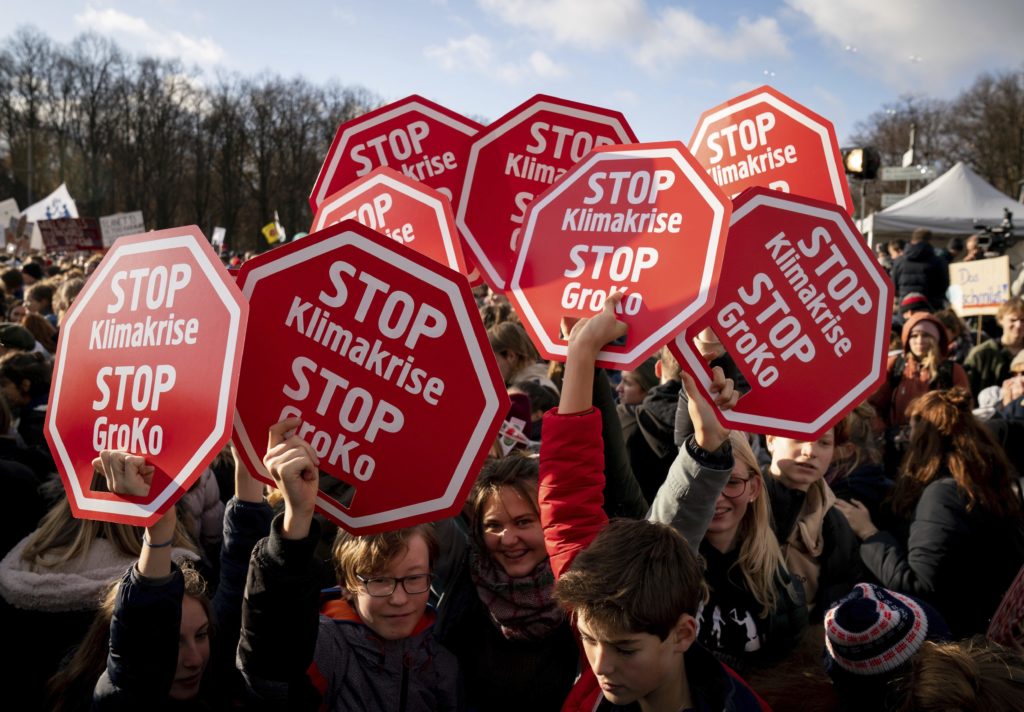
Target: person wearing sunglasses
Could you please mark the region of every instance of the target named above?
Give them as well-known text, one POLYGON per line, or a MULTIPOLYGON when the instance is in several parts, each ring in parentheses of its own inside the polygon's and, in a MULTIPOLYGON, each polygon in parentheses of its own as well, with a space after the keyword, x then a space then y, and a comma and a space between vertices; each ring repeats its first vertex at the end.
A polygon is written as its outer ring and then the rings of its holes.
POLYGON ((274 520, 269 538, 262 540, 253 551, 244 600, 238 662, 250 691, 273 706, 291 709, 362 710, 453 710, 461 707, 457 659, 437 642, 433 630, 435 612, 427 606, 434 564, 440 549, 431 524, 365 536, 354 536, 340 530, 331 554, 341 594, 321 601, 313 553, 320 536, 313 512, 319 477, 318 459, 309 444, 294 434, 300 421, 291 418, 271 427, 269 446, 264 463, 284 495, 285 511, 274 520))

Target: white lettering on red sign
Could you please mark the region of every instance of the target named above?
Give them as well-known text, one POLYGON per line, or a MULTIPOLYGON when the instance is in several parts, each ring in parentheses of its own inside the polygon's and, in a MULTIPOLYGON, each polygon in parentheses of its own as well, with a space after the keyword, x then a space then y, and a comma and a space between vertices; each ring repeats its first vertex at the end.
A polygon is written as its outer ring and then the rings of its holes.
MULTIPOLYGON (((447 319, 441 311, 428 304, 416 302, 412 295, 340 259, 329 266, 330 291, 320 291, 316 304, 295 296, 285 318, 285 325, 404 392, 419 396, 429 405, 436 406, 445 392, 445 381, 415 366, 415 349, 422 340, 439 338, 447 331, 447 319), (382 338, 367 339, 342 326, 354 322, 373 325, 382 338), (386 340, 395 341, 411 353, 405 356, 391 352, 386 340)), ((299 404, 315 394, 320 394, 313 409, 320 417, 333 413, 343 432, 332 434, 304 422, 298 434, 308 440, 320 458, 362 481, 372 478, 376 464, 373 456, 357 451, 363 442, 374 443, 379 435, 399 432, 405 423, 405 416, 399 407, 382 398, 376 398, 367 390, 351 384, 349 380, 311 359, 301 356, 292 361, 292 380, 283 386, 282 394, 299 404)), ((282 410, 281 418, 302 415, 299 406, 288 405, 282 410)))
POLYGON ((389 226, 387 222, 387 214, 394 205, 394 200, 391 194, 385 192, 373 197, 370 201, 362 203, 352 210, 327 224, 332 225, 344 220, 353 219, 401 243, 407 244, 415 239, 414 228, 412 224, 407 222, 396 226, 389 226))
MULTIPOLYGON (((424 155, 423 141, 430 135, 430 128, 427 122, 419 120, 411 122, 405 127, 399 127, 353 146, 349 154, 351 159, 360 165, 356 172, 359 177, 367 174, 377 166, 390 166, 393 159, 405 175, 416 180, 423 180, 459 168, 454 152, 448 151, 433 155, 424 155)), ((450 193, 445 189, 438 189, 443 193, 450 193)))
POLYGON ((716 322, 735 343, 736 350, 746 363, 761 386, 769 386, 778 378, 779 372, 771 362, 779 358, 784 361, 794 357, 805 363, 811 362, 815 354, 815 340, 822 336, 838 358, 845 356, 853 346, 842 324, 843 316, 852 309, 856 314, 867 315, 873 310, 873 303, 868 290, 860 284, 857 275, 827 229, 818 226, 809 235, 794 242, 782 231, 763 244, 768 256, 778 269, 774 277, 764 272, 755 274, 749 288, 739 288, 737 301, 729 302, 716 313, 716 322), (802 308, 817 333, 803 333, 802 321, 794 315, 794 307, 802 308), (763 342, 754 334, 748 317, 763 328, 768 324, 768 340, 763 342), (800 304, 796 306, 781 295, 779 285, 787 283, 800 304), (821 291, 811 282, 810 273, 827 281, 821 291))
MULTIPOLYGON (((711 164, 710 173, 717 184, 723 187, 798 161, 796 145, 771 146, 769 133, 776 124, 774 112, 766 111, 754 117, 709 133, 705 142, 712 153, 708 160, 711 164), (722 163, 723 159, 734 159, 742 152, 748 153, 737 161, 722 163)), ((769 188, 789 192, 788 183, 780 180, 772 183, 769 188)))

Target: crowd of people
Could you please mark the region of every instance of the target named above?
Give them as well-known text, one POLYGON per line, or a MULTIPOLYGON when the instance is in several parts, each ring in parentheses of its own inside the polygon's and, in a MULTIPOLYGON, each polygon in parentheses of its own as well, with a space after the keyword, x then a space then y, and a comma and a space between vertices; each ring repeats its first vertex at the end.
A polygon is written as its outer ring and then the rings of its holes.
MULTIPOLYGON (((512 404, 506 422, 520 437, 497 439, 459 517, 375 535, 351 536, 314 512, 320 461, 292 418, 270 428, 264 463, 278 487, 265 489, 226 448, 168 514, 146 529, 74 518, 42 433, 60 323, 97 261, 31 259, 0 271, 6 323, 0 324, 0 469, 14 502, 0 530, 0 616, 17 653, 4 671, 19 709, 659 710, 1024 710, 1024 505, 1020 430, 1024 428, 1024 299, 1012 297, 996 313, 991 336, 980 341, 944 303, 949 264, 920 231, 888 265, 896 290, 888 374, 880 389, 813 442, 726 429, 714 411, 733 407, 749 386, 712 330, 701 331, 693 344, 712 369, 711 405, 665 347, 630 372, 594 368, 598 351, 626 332, 611 296, 602 311, 571 326, 565 363, 544 363, 505 298, 478 287, 479 312, 512 404)), ((128 497, 147 494, 153 468, 136 453, 103 450, 92 464, 108 490, 128 497)))

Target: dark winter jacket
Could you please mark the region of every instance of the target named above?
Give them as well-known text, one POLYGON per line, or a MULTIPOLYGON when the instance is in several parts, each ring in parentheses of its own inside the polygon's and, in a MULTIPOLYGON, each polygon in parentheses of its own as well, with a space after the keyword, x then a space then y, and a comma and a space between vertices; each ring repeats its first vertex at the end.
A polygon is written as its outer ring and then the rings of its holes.
POLYGON ((243 594, 250 554, 256 542, 269 531, 271 511, 266 502, 253 503, 231 498, 225 509, 219 583, 212 604, 217 635, 213 639, 210 658, 199 697, 187 704, 176 704, 167 698, 177 665, 182 600, 184 595, 184 580, 179 568, 172 563, 172 574, 164 579, 149 579, 140 575, 135 564, 126 572, 118 592, 111 624, 110 651, 106 671, 96 684, 92 708, 99 710, 223 709, 241 689, 234 663, 243 594))
POLYGON ((678 379, 650 388, 642 403, 635 405, 618 405, 618 413, 623 429, 625 444, 632 470, 647 501, 652 503, 679 449, 674 441, 675 419, 681 384, 678 379))
POLYGON ((431 628, 435 617, 429 608, 410 637, 399 640, 385 640, 376 635, 345 602, 333 600, 319 610, 319 574, 313 555, 320 531, 315 521, 307 538, 295 542, 281 537, 282 514, 273 523, 270 536, 258 543, 251 556, 237 660, 250 690, 265 702, 279 708, 293 710, 316 709, 385 711, 448 710, 459 709, 458 667, 455 658, 437 642, 431 628))
MULTIPOLYGON (((832 603, 846 595, 856 583, 864 580, 863 567, 858 550, 858 542, 843 515, 832 506, 826 513, 822 525, 822 535, 824 549, 818 559, 820 566, 816 596, 808 603, 818 621, 832 603)), ((780 545, 785 545, 798 524, 807 494, 799 489, 788 488, 768 472, 763 476, 765 488, 769 496, 773 518, 773 528, 780 545)))
POLYGON ((938 310, 944 307, 946 290, 949 286, 949 277, 948 264, 936 254, 934 249, 926 242, 908 244, 903 254, 895 260, 891 273, 892 281, 896 290, 897 303, 912 292, 918 292, 925 295, 934 310, 938 310))
POLYGON ((458 659, 469 709, 485 711, 508 710, 559 710, 577 675, 579 664, 579 650, 568 619, 543 640, 518 640, 506 638, 493 622, 472 581, 468 563, 463 556, 463 563, 448 581, 438 609, 438 621, 434 631, 440 640, 458 659))
POLYGON ((922 491, 907 533, 880 531, 862 542, 860 552, 865 565, 882 585, 893 590, 922 598, 936 607, 946 620, 955 639, 984 632, 1003 595, 1024 562, 1024 522, 1020 519, 998 519, 978 506, 967 512, 967 498, 948 474, 932 482, 922 491))

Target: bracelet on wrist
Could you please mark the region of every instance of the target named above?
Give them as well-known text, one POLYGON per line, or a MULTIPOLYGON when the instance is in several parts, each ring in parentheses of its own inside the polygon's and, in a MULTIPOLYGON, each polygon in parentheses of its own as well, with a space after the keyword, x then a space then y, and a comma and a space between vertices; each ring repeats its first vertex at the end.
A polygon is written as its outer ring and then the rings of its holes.
POLYGON ((173 541, 173 537, 165 542, 156 544, 152 543, 148 538, 146 534, 143 534, 142 540, 144 545, 150 548, 162 548, 169 547, 173 541))

